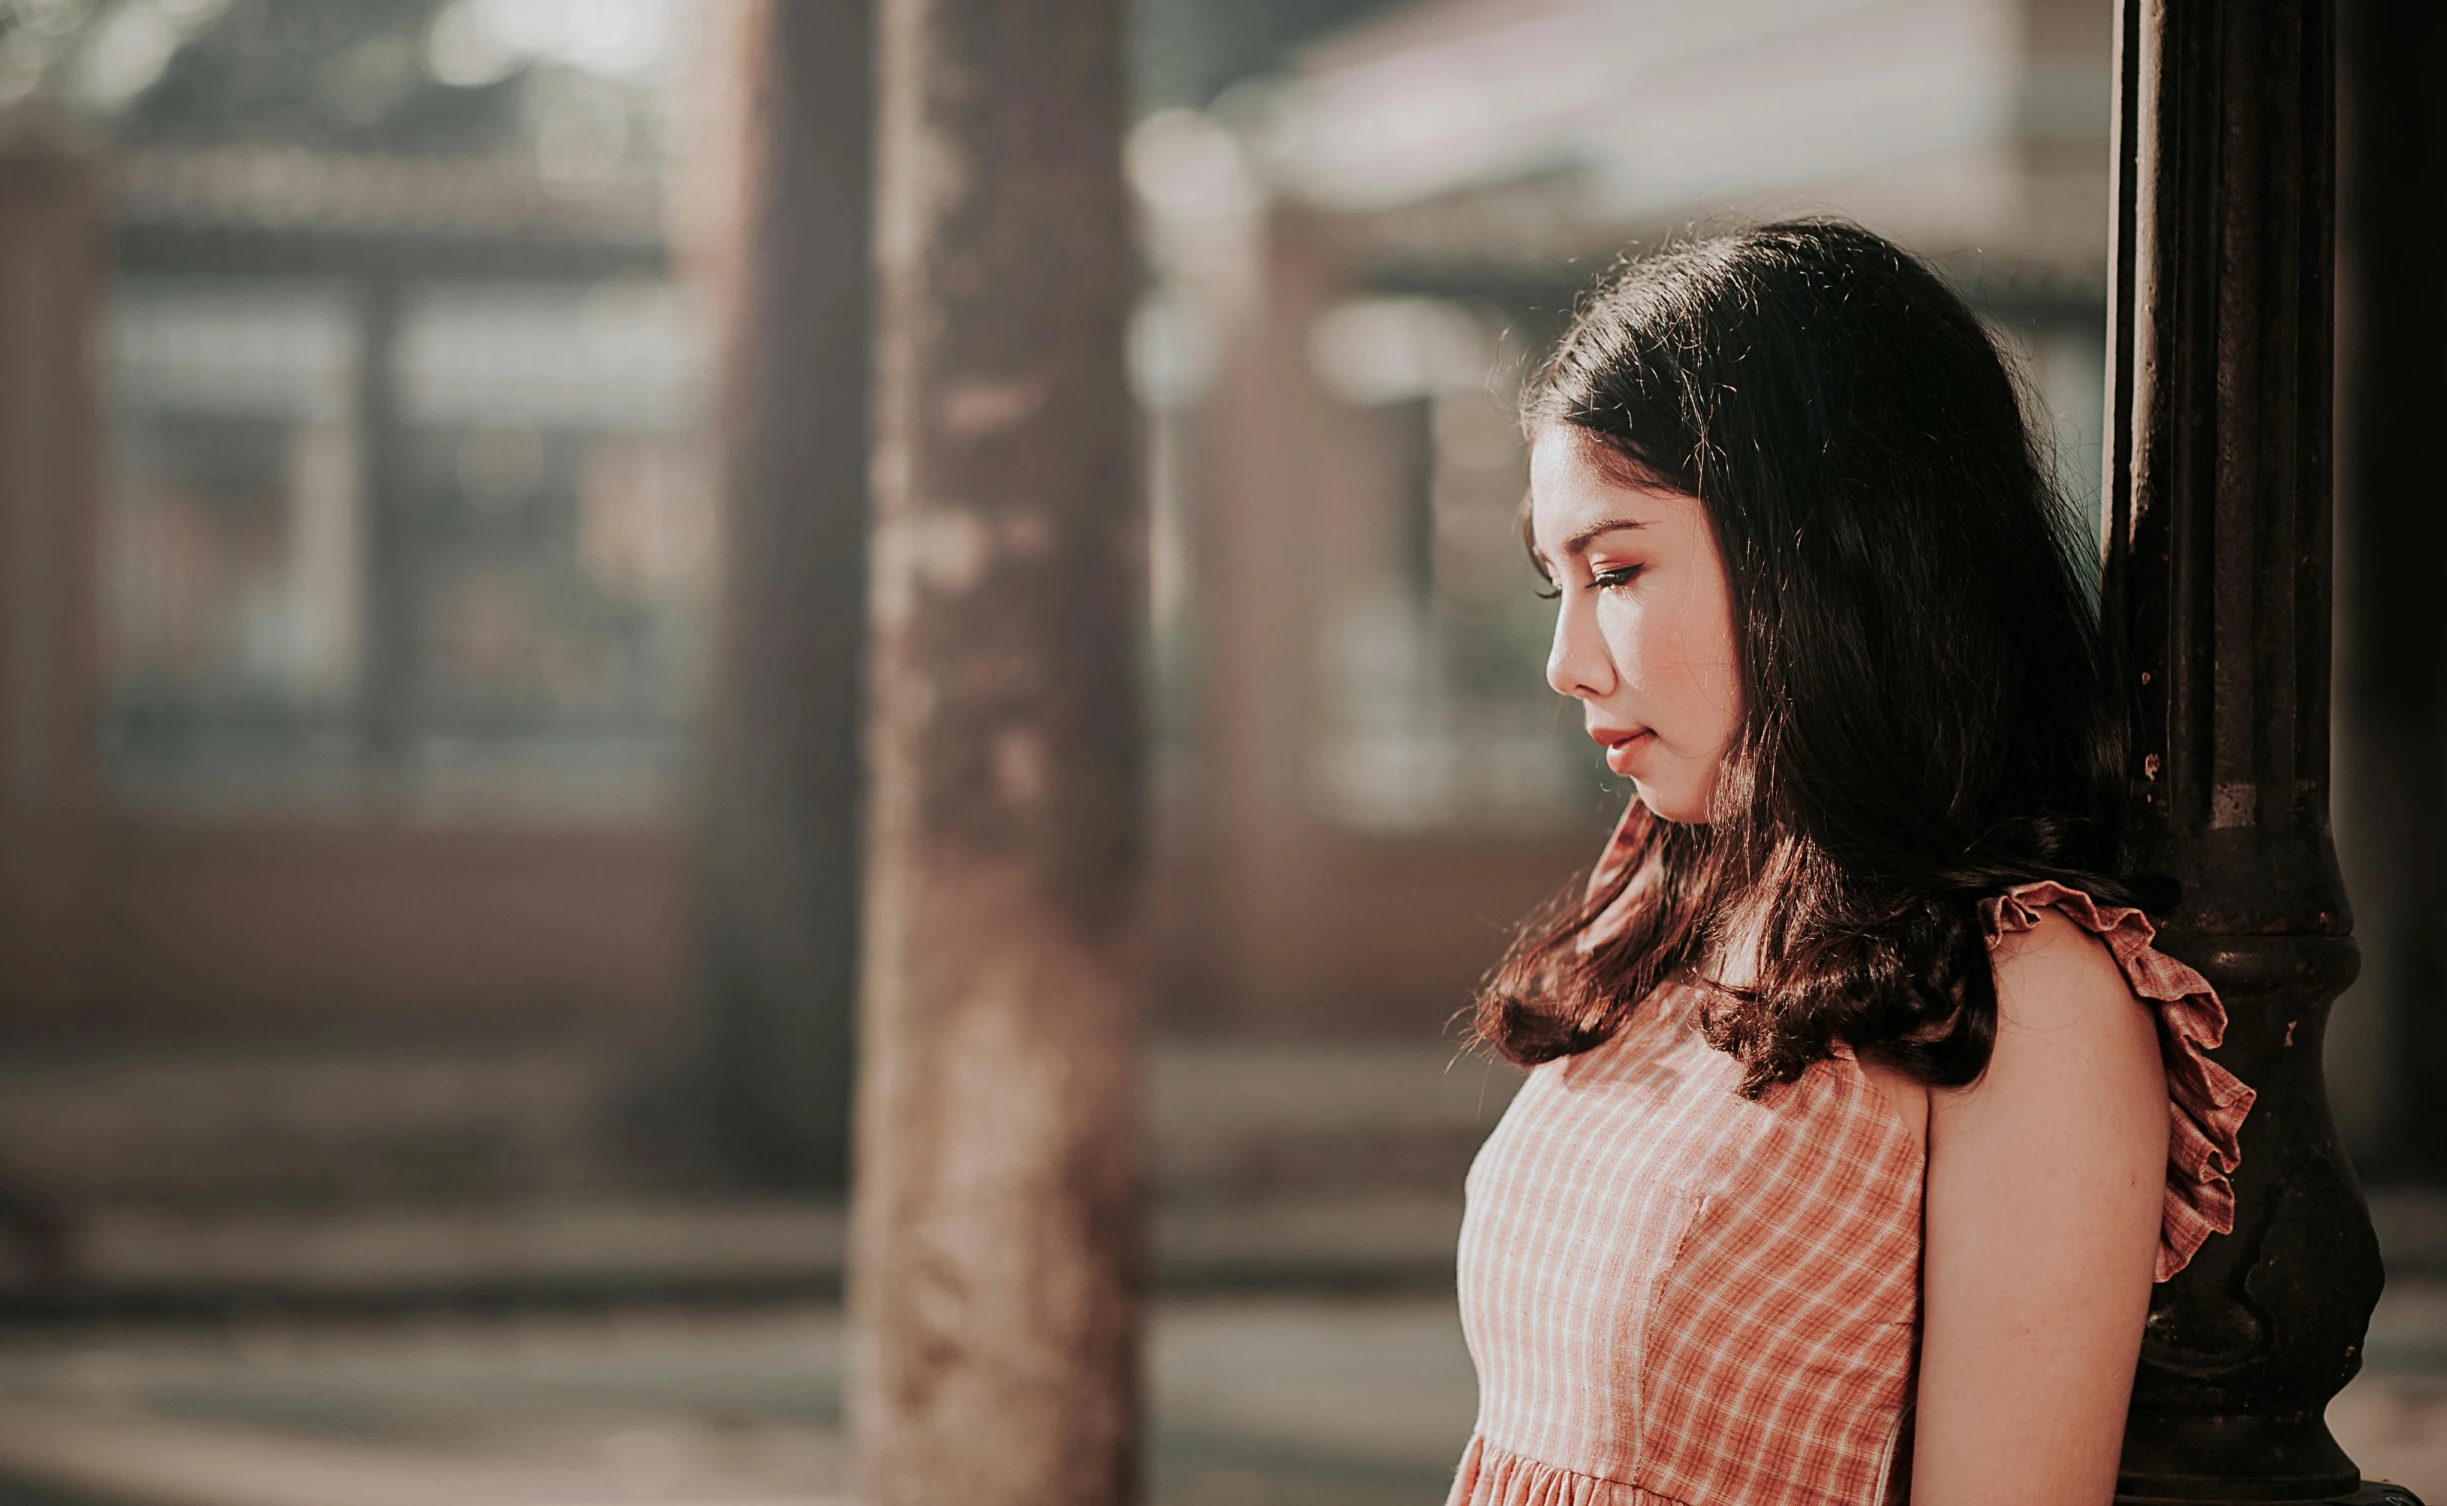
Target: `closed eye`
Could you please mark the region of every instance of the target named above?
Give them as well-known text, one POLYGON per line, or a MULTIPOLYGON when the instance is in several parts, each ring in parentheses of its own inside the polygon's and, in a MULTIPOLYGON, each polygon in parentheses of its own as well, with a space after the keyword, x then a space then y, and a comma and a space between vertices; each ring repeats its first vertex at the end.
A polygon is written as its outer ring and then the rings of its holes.
POLYGON ((1630 585, 1642 572, 1645 566, 1632 564, 1592 573, 1592 584, 1599 589, 1610 589, 1630 585))

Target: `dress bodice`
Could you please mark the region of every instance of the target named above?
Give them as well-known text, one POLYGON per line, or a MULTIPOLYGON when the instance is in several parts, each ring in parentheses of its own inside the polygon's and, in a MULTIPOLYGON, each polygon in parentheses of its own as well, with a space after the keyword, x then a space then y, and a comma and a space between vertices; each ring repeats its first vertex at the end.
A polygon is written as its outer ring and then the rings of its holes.
MULTIPOLYGON (((1920 1312, 1922 1156, 1918 1142, 1850 1056, 1841 1053, 1754 1101, 1739 1096, 1740 1064, 1707 1044, 1694 1024, 1695 993, 1667 988, 1603 1045, 1535 1068, 1473 1165, 1459 1256, 1462 1318, 1481 1384, 1478 1427, 1454 1484, 1453 1506, 1871 1506, 1908 1490, 1908 1418, 1920 1312)), ((2151 948, 2148 920, 2051 883, 2018 888, 1992 906, 1993 931, 2026 930, 2051 905, 2101 938, 2159 1021, 2173 1127, 2158 1279, 2179 1270, 2210 1232, 2231 1229, 2235 1136, 2253 1095, 2204 1054, 2222 1035, 2224 1013, 2200 975, 2151 948)))

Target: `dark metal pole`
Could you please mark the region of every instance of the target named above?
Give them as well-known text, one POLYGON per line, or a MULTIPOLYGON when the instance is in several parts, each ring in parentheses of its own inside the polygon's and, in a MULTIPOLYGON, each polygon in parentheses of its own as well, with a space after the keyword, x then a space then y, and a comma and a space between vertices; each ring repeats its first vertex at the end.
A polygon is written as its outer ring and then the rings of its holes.
POLYGON ((2187 0, 2121 0, 2116 121, 2117 198, 2104 598, 2117 666, 2137 709, 2133 755, 2141 865, 2181 884, 2164 945, 2210 978, 2231 1013, 2222 1060, 2260 1094, 2243 1134, 2235 1233, 2209 1241, 2189 1268, 2155 1294, 2128 1426, 2120 1493, 2130 1500, 2298 1502, 2352 1497, 2362 1481, 2322 1421, 2327 1401, 2354 1375, 2382 1272, 2368 1214, 2328 1112, 2320 1052, 2328 1007, 2358 966, 2328 824, 2334 89, 2334 13, 2330 0, 2269 5, 2187 0))
POLYGON ((1136 1252, 1134 1095, 1141 736, 1134 672, 1144 548, 1121 346, 1135 280, 1120 177, 1122 8, 1118 0, 883 0, 879 32, 878 306, 866 945, 851 1289, 857 1360, 853 1407, 865 1500, 968 1506, 1112 1506, 1134 1493, 1136 1252))
POLYGON ((712 1044, 716 1131, 726 1166, 754 1186, 841 1188, 847 1181, 852 1032, 857 987, 859 724, 865 634, 871 272, 873 6, 870 0, 755 0, 736 21, 737 123, 722 148, 738 159, 736 222, 715 248, 724 333, 722 590, 715 693, 703 770, 699 968, 712 1044))

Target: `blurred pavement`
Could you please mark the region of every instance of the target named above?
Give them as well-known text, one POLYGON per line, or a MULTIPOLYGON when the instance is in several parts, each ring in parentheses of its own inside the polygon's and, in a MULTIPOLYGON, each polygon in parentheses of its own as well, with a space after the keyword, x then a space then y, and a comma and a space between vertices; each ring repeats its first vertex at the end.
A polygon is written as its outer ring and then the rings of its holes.
MULTIPOLYGON (((602 1063, 580 1053, 494 1051, 480 1056, 246 1055, 12 1061, 0 1067, 0 1144, 18 1164, 43 1167, 67 1210, 75 1281, 45 1286, 0 1258, 0 1313, 126 1315, 266 1302, 393 1307, 435 1301, 836 1295, 840 1288, 845 1220, 837 1199, 710 1194, 683 1175, 654 1182, 617 1174, 626 1161, 602 1106, 620 1095, 602 1063)), ((1148 1053, 1148 1135, 1158 1280, 1174 1289, 1448 1284, 1463 1172, 1518 1081, 1514 1071, 1430 1042, 1160 1043, 1148 1053)))
MULTIPOLYGON (((18 1286, 0 1340, 0 1506, 578 1506, 631 1501, 818 1506, 844 1491, 839 1208, 819 1202, 695 1202, 607 1195, 556 1200, 211 1209, 158 1199, 107 1208, 84 1227, 89 1279, 73 1301, 18 1286)), ((1164 1506, 1435 1506, 1469 1428, 1476 1390, 1451 1301, 1450 1266, 1462 1168, 1509 1094, 1512 1076, 1433 1047, 1174 1045, 1154 1053, 1150 1105, 1161 1292, 1149 1328, 1151 1499, 1164 1506)), ((2330 1409, 2337 1434, 2366 1470, 2447 1503, 2447 1195, 2382 1191, 2373 1207, 2395 1278, 2373 1324, 2365 1373, 2330 1409)))
MULTIPOLYGON (((251 1318, 170 1330, 92 1329, 19 1338, 0 1363, 0 1503, 55 1506, 557 1506, 640 1501, 811 1506, 839 1501, 847 1479, 840 1411, 841 1322, 830 1304, 739 1309, 671 1308, 388 1322, 251 1318)), ((1178 1298, 1159 1305, 1150 1332, 1152 1499, 1162 1506, 1435 1506, 1469 1426, 1476 1391, 1448 1296, 1178 1298)), ((2390 1292, 2374 1328, 2370 1369, 2330 1410, 2339 1437, 2369 1472, 2447 1499, 2447 1284, 2424 1280, 2390 1292)))

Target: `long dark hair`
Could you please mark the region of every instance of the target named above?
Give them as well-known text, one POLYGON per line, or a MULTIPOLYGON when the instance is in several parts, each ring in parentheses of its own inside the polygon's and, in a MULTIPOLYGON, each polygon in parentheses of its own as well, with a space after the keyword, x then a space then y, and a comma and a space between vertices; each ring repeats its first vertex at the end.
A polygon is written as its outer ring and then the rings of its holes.
POLYGON ((1839 1045, 1880 1055, 1931 1084, 1965 1084, 1984 1071, 1996 1033, 1996 1002, 1981 903, 2015 884, 2051 878, 2112 901, 2135 902, 2122 870, 2121 719, 2103 675, 2095 614, 2075 542, 2081 535, 2025 422, 2016 380, 1973 312, 1929 267, 1880 237, 1846 222, 1807 219, 1744 230, 1632 264, 1592 295, 1525 391, 1525 426, 1570 425, 1619 476, 1699 498, 1714 529, 1732 594, 1745 708, 1705 823, 1669 823, 1635 804, 1591 878, 1526 922, 1475 1003, 1474 1032, 1524 1065, 1588 1049, 1613 1035, 1661 982, 1703 980, 1699 1016, 1709 1041, 1743 1062, 1748 1095, 1796 1078, 1839 1045), (1718 978, 1735 947, 1745 953, 1737 984, 1718 978))

